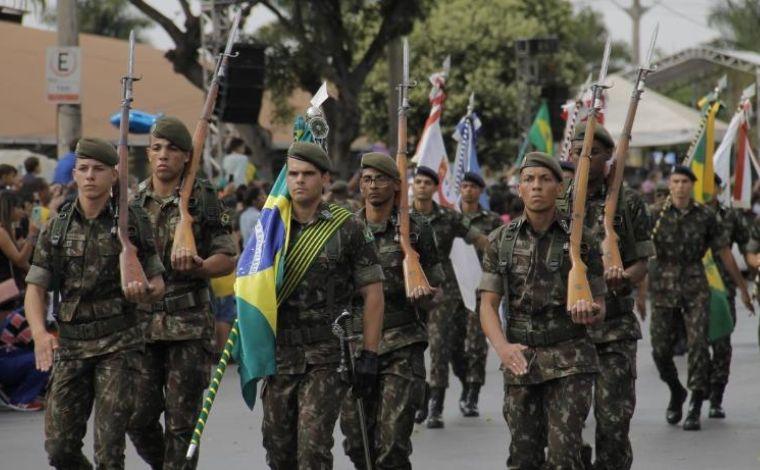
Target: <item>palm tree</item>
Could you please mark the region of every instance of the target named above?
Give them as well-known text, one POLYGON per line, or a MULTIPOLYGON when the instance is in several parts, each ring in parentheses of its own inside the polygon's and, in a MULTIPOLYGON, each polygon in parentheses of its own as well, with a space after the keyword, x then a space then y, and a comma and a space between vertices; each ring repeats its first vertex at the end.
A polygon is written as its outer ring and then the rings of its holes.
POLYGON ((723 0, 712 8, 708 17, 708 24, 718 30, 721 36, 717 41, 719 45, 744 50, 753 50, 760 51, 760 13, 760 0, 723 0))

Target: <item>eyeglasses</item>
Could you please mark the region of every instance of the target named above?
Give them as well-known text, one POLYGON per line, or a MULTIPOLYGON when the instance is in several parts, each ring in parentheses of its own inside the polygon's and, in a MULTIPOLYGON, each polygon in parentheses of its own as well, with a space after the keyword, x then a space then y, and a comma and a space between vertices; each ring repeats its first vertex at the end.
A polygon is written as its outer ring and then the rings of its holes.
POLYGON ((391 178, 387 176, 383 175, 378 175, 374 177, 370 176, 364 176, 361 178, 361 182, 363 185, 370 186, 374 183, 376 187, 384 187, 388 186, 391 182, 391 178))

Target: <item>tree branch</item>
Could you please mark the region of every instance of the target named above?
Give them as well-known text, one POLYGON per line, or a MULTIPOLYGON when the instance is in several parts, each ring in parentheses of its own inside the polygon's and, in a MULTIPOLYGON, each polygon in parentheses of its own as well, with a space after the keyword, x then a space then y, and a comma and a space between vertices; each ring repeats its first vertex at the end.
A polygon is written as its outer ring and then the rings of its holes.
POLYGON ((288 18, 276 7, 268 0, 261 0, 259 3, 266 7, 271 12, 275 15, 282 24, 289 29, 294 30, 296 29, 291 22, 289 18, 288 18))
POLYGON ((179 0, 179 2, 181 6, 186 19, 188 19, 194 16, 192 13, 189 3, 187 0, 179 0))
POLYGON ((144 14, 159 24, 167 33, 178 47, 183 42, 184 34, 173 21, 142 0, 129 0, 132 5, 133 5, 144 14))
POLYGON ((398 9, 403 6, 404 0, 396 0, 389 9, 388 13, 383 15, 383 20, 377 34, 373 39, 366 51, 351 73, 352 81, 359 83, 363 83, 366 77, 372 69, 376 62, 383 53, 386 45, 395 35, 393 33, 394 28, 398 28, 398 24, 401 20, 398 16, 398 9))

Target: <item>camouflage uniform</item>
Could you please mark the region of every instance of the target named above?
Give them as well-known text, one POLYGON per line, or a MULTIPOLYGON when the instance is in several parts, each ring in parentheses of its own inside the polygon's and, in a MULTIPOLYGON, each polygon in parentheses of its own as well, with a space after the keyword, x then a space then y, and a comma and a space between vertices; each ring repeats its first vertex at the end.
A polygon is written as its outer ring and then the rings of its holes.
MULTIPOLYGON (((754 216, 746 223, 749 227, 749 241, 744 249, 745 253, 760 253, 760 216, 754 216)), ((756 272, 754 279, 754 294, 755 298, 760 298, 760 279, 756 272)), ((758 325, 758 343, 760 346, 760 322, 758 325)))
POLYGON ((428 382, 431 388, 448 388, 448 377, 449 363, 451 362, 454 373, 462 383, 466 384, 466 362, 463 354, 453 354, 452 346, 457 343, 463 345, 466 334, 466 316, 455 274, 449 256, 455 238, 461 237, 468 243, 472 243, 480 233, 477 229, 470 227, 468 221, 464 219, 463 215, 455 210, 443 207, 433 201, 433 211, 428 214, 422 214, 413 209, 411 213, 425 217, 433 229, 437 246, 445 277, 442 286, 444 293, 444 299, 439 306, 429 312, 428 329, 430 352, 430 372, 428 382))
MULTIPOLYGON (((711 395, 719 393, 722 399, 723 392, 728 381, 732 351, 730 335, 710 343, 713 352, 710 364, 710 377, 711 395)), ((730 245, 737 244, 742 252, 746 252, 746 248, 750 238, 749 229, 744 217, 738 210, 719 206, 717 210, 717 214, 721 225, 728 235, 730 245)), ((736 324, 736 304, 735 300, 736 286, 720 258, 716 256, 715 261, 727 290, 731 314, 734 324, 736 324)))
MULTIPOLYGON (((604 322, 589 328, 589 334, 596 347, 599 358, 600 372, 595 378, 594 401, 596 456, 595 469, 627 470, 632 466, 633 456, 629 435, 630 422, 634 412, 636 401, 635 385, 637 341, 642 337, 639 324, 633 310, 632 285, 626 285, 617 291, 608 291, 606 298, 606 313, 604 322)), ((654 247, 651 241, 648 207, 637 193, 623 186, 619 200, 615 220, 615 229, 619 239, 618 244, 624 267, 628 267, 640 260, 645 260, 654 255, 654 247)), ((602 190, 596 194, 589 194, 586 206, 586 225, 599 241, 604 237, 603 219, 606 193, 602 190)))
MULTIPOLYGON (((124 468, 125 431, 133 405, 132 385, 137 374, 136 363, 144 342, 133 305, 125 300, 121 288, 118 257, 122 246, 112 230, 115 226, 114 214, 110 204, 94 219, 87 220, 76 201, 65 205, 40 236, 26 281, 46 289, 59 289, 62 295, 58 318, 60 345, 56 351, 45 417, 45 445, 50 465, 57 468, 76 469, 93 468, 81 450, 91 410, 95 408, 95 464, 97 468, 124 468)), ((157 254, 150 225, 145 213, 138 209, 129 209, 130 239, 137 248, 138 257, 148 278, 160 275, 164 269, 157 254)))
MULTIPOLYGON (((385 302, 383 333, 379 351, 379 385, 372 396, 364 400, 371 451, 376 469, 394 469, 411 468, 409 457, 412 451, 411 440, 415 411, 423 404, 425 380, 424 351, 427 345, 427 336, 425 324, 413 305, 407 301, 402 266, 403 254, 396 236, 396 218, 395 213, 386 224, 367 224, 374 235, 384 276, 383 283, 385 302)), ((410 216, 410 237, 431 285, 439 285, 443 278, 432 228, 424 219, 418 216, 410 216)), ((353 397, 345 397, 341 413, 341 429, 346 437, 343 444, 345 450, 357 469, 366 468, 356 405, 353 397)), ((354 330, 361 333, 361 322, 356 322, 354 330)), ((361 219, 367 221, 363 210, 357 214, 361 219)))
MULTIPOLYGON (((505 394, 503 412, 512 436, 507 464, 509 469, 536 469, 547 468, 581 469, 582 427, 590 408, 594 375, 598 370, 597 352, 584 326, 573 323, 566 309, 567 284, 570 262, 566 247, 569 241, 569 227, 566 221, 558 217, 544 233, 536 233, 522 215, 507 226, 501 227, 489 235, 490 244, 483 259, 483 276, 478 290, 506 295, 507 315, 506 337, 509 342, 529 346, 524 352, 528 365, 528 372, 521 377, 504 368, 505 394), (544 458, 544 443, 548 441, 548 458, 544 458)), ((593 297, 597 298, 606 294, 602 264, 596 241, 585 231, 583 241, 589 280, 593 297)))
MULTIPOLYGON (((357 289, 384 280, 372 235, 362 221, 351 216, 326 243, 316 260, 308 269, 292 295, 280 303, 278 311, 276 347, 277 374, 266 378, 262 390, 262 398, 264 414, 262 428, 267 463, 273 469, 301 469, 332 468, 333 431, 348 385, 342 381, 337 369, 340 359, 340 345, 331 328, 333 322, 343 309, 350 307, 351 299, 357 289)), ((296 243, 303 227, 294 218, 291 222, 290 245, 296 243)), ((333 217, 326 203, 322 203, 317 212, 317 219, 333 217)))
POLYGON ((683 211, 672 206, 669 199, 663 204, 656 205, 652 214, 654 218, 653 239, 657 254, 650 264, 649 274, 650 288, 653 310, 651 324, 651 336, 654 360, 662 380, 671 386, 679 381, 673 357, 673 345, 675 334, 675 316, 682 316, 686 326, 688 346, 688 388, 706 398, 709 388, 708 316, 709 288, 702 261, 704 255, 709 248, 716 257, 718 251, 728 245, 727 233, 721 228, 714 210, 691 200, 683 211))
MULTIPOLYGON (((140 305, 138 309, 144 326, 147 344, 140 366, 140 379, 135 385, 137 394, 142 397, 130 423, 128 433, 139 455, 154 468, 175 469, 196 468, 197 456, 191 461, 186 460, 185 456, 201 405, 204 391, 208 384, 213 349, 214 321, 210 308, 208 280, 176 272, 171 268, 171 253, 175 228, 179 219, 179 198, 176 194, 166 198, 159 197, 153 192, 151 180, 141 182, 133 205, 144 208, 148 214, 155 231, 157 245, 167 271, 165 278, 166 294, 163 300, 152 305, 140 305), (165 424, 162 431, 160 416, 163 411, 165 424)), ((203 180, 197 180, 193 190, 190 211, 194 219, 193 230, 199 256, 205 259, 213 254, 236 255, 236 246, 230 234, 229 219, 224 207, 217 197, 212 186, 203 180)))

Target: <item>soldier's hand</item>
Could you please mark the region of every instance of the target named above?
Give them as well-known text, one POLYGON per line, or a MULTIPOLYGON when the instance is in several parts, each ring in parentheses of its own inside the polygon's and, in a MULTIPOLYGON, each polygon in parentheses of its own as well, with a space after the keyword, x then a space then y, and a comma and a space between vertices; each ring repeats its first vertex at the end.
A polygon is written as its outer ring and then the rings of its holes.
POLYGON ((377 385, 379 362, 377 353, 366 350, 362 350, 359 356, 355 361, 354 366, 353 382, 352 387, 354 395, 358 398, 369 398, 377 385))
POLYGON ((637 299, 635 302, 635 309, 639 316, 642 322, 645 322, 647 316, 646 303, 645 301, 643 302, 637 299))
POLYGON ((623 267, 617 266, 612 266, 604 270, 604 278, 606 282, 607 286, 610 290, 616 290, 621 288, 628 282, 630 277, 628 273, 626 273, 623 267))
POLYGON ((430 287, 429 289, 420 287, 413 291, 410 300, 423 310, 431 310, 441 302, 443 298, 443 290, 440 288, 430 287))
POLYGON ((521 344, 506 343, 508 344, 499 350, 498 354, 503 365, 515 375, 523 375, 527 373, 528 363, 523 352, 528 347, 521 344))
POLYGON ((171 264, 173 269, 177 271, 187 273, 199 269, 203 264, 203 259, 195 253, 185 248, 181 248, 171 254, 171 264))
POLYGON ((751 297, 747 289, 743 287, 740 291, 742 301, 745 306, 749 311, 749 316, 754 316, 755 312, 751 297))
POLYGON ((138 303, 143 303, 147 302, 148 295, 149 291, 149 284, 139 281, 130 281, 124 288, 124 293, 125 297, 129 302, 138 303))
POLYGON ((589 325, 600 321, 604 318, 601 314, 601 309, 599 305, 595 303, 580 299, 574 305, 570 307, 570 314, 573 322, 578 324, 589 325))
POLYGON ((33 337, 36 368, 41 371, 49 371, 53 363, 54 351, 59 347, 58 338, 46 331, 33 337))

